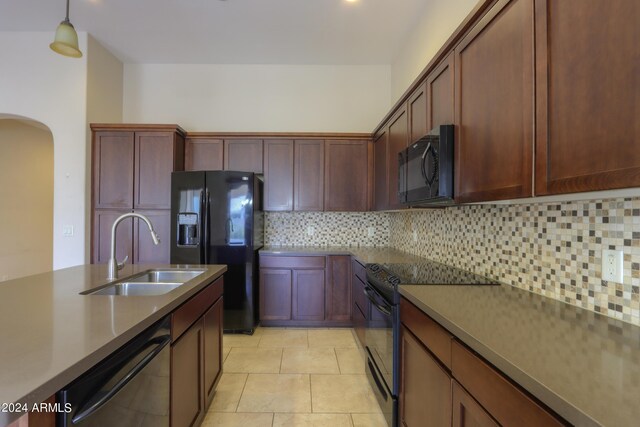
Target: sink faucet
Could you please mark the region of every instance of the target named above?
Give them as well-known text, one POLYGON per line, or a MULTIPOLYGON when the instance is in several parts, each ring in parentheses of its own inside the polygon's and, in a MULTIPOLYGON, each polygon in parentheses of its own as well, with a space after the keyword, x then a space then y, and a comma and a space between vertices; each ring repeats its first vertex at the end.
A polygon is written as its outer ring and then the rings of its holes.
POLYGON ((108 263, 108 280, 118 279, 118 271, 122 269, 128 259, 128 254, 121 263, 116 260, 116 230, 119 223, 123 220, 130 217, 136 217, 146 222, 150 232, 154 245, 158 245, 160 242, 158 235, 154 231, 151 221, 144 215, 136 213, 127 213, 118 217, 113 223, 111 233, 111 248, 110 257, 108 263))

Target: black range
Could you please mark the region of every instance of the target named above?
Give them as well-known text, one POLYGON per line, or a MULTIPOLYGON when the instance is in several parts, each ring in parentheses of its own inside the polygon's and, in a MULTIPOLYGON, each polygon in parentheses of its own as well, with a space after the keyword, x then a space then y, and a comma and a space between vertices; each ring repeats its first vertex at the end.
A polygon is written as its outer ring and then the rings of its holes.
POLYGON ((371 304, 371 316, 365 330, 365 346, 367 358, 367 376, 389 425, 393 427, 397 426, 399 381, 399 336, 400 322, 399 309, 400 295, 398 291, 398 285, 499 285, 499 282, 447 265, 424 259, 426 260, 415 263, 369 264, 366 267, 367 282, 365 286, 365 292, 371 304))

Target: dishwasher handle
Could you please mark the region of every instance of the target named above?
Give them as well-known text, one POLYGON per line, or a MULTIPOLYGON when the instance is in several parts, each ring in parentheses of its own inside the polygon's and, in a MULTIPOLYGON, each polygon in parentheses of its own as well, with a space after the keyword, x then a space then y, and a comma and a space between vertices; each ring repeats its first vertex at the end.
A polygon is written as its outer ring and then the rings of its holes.
POLYGON ((158 355, 171 340, 169 334, 152 339, 149 343, 152 345, 153 349, 112 387, 111 389, 105 392, 102 390, 97 391, 95 395, 90 398, 78 411, 76 415, 71 420, 73 424, 77 424, 94 413, 106 404, 158 355))

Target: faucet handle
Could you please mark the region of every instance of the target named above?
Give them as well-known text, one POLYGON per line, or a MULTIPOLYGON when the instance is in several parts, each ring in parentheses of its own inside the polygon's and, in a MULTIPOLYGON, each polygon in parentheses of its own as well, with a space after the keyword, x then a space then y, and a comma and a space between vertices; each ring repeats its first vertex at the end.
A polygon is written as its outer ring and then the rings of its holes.
POLYGON ((117 270, 122 270, 124 267, 126 263, 130 256, 126 255, 122 262, 118 262, 116 261, 117 266, 117 270))

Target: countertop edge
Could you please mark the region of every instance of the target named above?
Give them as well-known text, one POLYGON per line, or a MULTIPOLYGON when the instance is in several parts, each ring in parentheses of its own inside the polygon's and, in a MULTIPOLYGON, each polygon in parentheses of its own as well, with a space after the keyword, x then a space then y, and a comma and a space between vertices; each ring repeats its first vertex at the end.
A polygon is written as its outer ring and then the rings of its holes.
MULTIPOLYGON (((14 403, 27 404, 29 408, 46 400, 87 371, 142 332, 155 323, 168 315, 207 286, 222 276, 227 270, 226 265, 221 265, 218 271, 201 279, 201 282, 181 294, 157 311, 148 316, 132 327, 64 370, 58 373, 28 394, 12 402, 3 403, 14 403)), ((0 412, 0 425, 9 424, 23 416, 25 412, 0 412)))
MULTIPOLYGON (((497 353, 452 321, 429 306, 423 301, 413 295, 410 290, 401 285, 399 288, 400 294, 423 312, 431 317, 459 340, 481 356, 537 399, 566 420, 575 425, 601 427, 601 424, 565 400, 497 353)), ((509 286, 503 284, 499 286, 509 286)))

